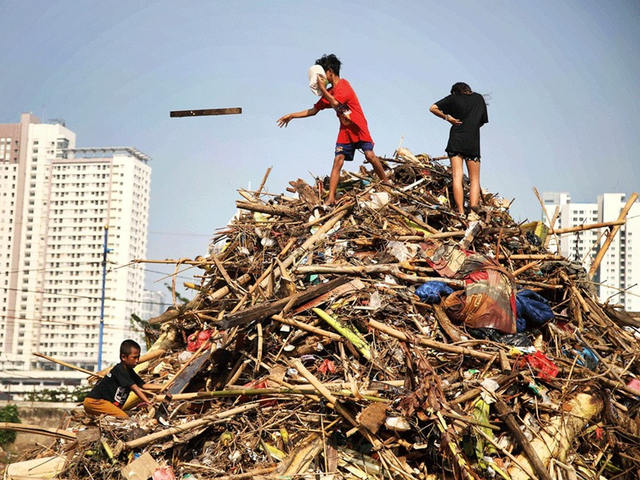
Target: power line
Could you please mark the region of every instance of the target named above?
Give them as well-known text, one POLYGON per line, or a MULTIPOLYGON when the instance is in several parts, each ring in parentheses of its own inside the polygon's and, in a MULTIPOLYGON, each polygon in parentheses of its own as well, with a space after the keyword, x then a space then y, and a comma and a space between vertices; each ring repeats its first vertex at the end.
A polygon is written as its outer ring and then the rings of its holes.
MULTIPOLYGON (((22 269, 0 272, 0 275, 6 275, 20 273, 25 273, 45 271, 53 272, 54 271, 69 271, 61 267, 54 268, 50 268, 42 267, 44 268, 30 269, 22 269)), ((170 276, 174 276, 174 274, 167 272, 153 270, 146 268, 141 268, 139 269, 149 273, 156 273, 161 275, 170 276)), ((128 263, 123 265, 114 267, 114 269, 125 268, 123 267, 134 266, 134 264, 132 263, 128 263)), ((188 277, 175 274, 176 278, 191 280, 193 277, 188 277)), ((74 263, 94 264, 92 263, 102 264, 99 260, 98 262, 76 262, 74 263)))
POLYGON ((170 235, 183 236, 204 237, 210 238, 213 236, 210 234, 205 234, 189 233, 167 232, 150 231, 147 233, 152 234, 170 235))
MULTIPOLYGON (((59 297, 72 298, 78 298, 92 300, 99 300, 101 296, 91 296, 79 295, 67 293, 56 293, 44 290, 33 290, 4 287, 0 287, 1 290, 8 291, 14 291, 24 293, 32 293, 59 297)), ((155 305, 170 305, 172 302, 155 302, 140 300, 134 300, 118 299, 111 297, 106 297, 107 300, 119 302, 155 305)))
MULTIPOLYGON (((25 318, 5 315, 4 318, 7 319, 11 319, 16 321, 19 323, 29 323, 43 325, 53 325, 70 326, 74 325, 84 327, 93 327, 98 325, 99 320, 98 318, 95 324, 91 323, 79 323, 74 320, 49 320, 30 318, 25 318)), ((116 331, 132 331, 143 332, 135 327, 129 328, 124 328, 112 325, 108 325, 106 328, 116 331)))

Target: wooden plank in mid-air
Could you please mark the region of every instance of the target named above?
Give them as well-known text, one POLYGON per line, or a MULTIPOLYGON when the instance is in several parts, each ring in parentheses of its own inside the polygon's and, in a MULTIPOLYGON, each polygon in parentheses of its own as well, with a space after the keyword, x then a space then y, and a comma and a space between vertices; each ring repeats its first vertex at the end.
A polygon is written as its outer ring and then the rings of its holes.
POLYGON ((202 116, 222 115, 237 114, 242 114, 242 108, 238 107, 236 108, 207 109, 192 110, 170 111, 170 117, 179 117, 202 116))

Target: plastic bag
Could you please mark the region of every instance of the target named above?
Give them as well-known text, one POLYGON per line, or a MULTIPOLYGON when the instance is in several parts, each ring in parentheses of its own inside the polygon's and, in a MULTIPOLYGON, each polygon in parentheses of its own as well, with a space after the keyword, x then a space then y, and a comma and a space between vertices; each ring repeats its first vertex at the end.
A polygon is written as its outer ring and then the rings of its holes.
POLYGON ((316 65, 312 65, 308 70, 309 86, 313 93, 317 96, 321 96, 322 94, 318 86, 317 77, 319 74, 324 76, 326 75, 324 70, 322 66, 316 65))
POLYGON ((475 338, 482 339, 486 339, 509 346, 520 348, 532 348, 533 344, 530 338, 524 333, 520 333, 510 334, 502 333, 494 329, 487 328, 485 329, 468 329, 467 331, 475 338))
POLYGON ((204 330, 197 333, 191 334, 188 338, 187 346, 187 350, 191 352, 195 352, 207 341, 208 341, 211 335, 211 330, 204 330))
POLYGON ((431 304, 440 303, 442 298, 450 295, 453 293, 453 289, 443 282, 437 281, 430 281, 432 282, 427 282, 419 286, 416 290, 416 295, 423 301, 431 304))
POLYGON ((524 289, 516 293, 517 327, 517 331, 520 332, 543 325, 554 318, 554 314, 547 302, 542 296, 530 290, 524 289))

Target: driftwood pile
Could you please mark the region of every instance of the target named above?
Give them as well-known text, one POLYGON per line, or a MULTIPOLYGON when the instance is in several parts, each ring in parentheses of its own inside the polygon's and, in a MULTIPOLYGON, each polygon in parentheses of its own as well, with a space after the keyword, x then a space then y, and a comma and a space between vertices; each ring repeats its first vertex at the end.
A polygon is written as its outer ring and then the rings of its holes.
POLYGON ((141 407, 128 421, 109 418, 89 419, 81 412, 50 448, 39 455, 64 455, 61 478, 138 478, 433 479, 448 478, 563 479, 636 478, 640 473, 640 342, 637 335, 638 319, 612 305, 600 304, 584 268, 547 249, 550 238, 568 232, 547 230, 540 224, 518 225, 509 214, 507 201, 485 192, 476 218, 459 217, 451 206, 451 170, 430 157, 399 150, 393 159, 383 159, 394 186, 381 185, 368 170, 342 174, 339 203, 333 208, 322 207, 323 182, 291 181, 290 196, 262 193, 267 176, 257 192, 242 191, 235 220, 215 238, 210 257, 175 261, 177 269, 189 265, 203 269, 195 298, 149 321, 162 332, 148 331, 155 342, 137 369, 146 381, 164 385, 151 410, 141 407), (466 287, 465 277, 445 275, 434 263, 434 251, 453 246, 494 260, 513 288, 533 290, 545 298, 554 314, 553 320, 519 334, 472 327, 451 318, 442 304, 422 301, 415 287, 437 280, 457 291, 466 287))

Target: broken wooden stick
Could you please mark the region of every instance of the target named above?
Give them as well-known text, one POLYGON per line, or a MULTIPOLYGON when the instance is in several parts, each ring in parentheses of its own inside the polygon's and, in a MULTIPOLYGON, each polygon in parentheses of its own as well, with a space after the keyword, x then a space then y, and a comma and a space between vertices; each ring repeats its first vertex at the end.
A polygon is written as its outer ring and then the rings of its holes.
MULTIPOLYGON (((596 272, 615 236, 620 229, 620 225, 615 225, 608 234, 604 243, 598 252, 588 272, 588 276, 591 280, 596 272)), ((618 218, 618 222, 624 222, 629 211, 638 197, 638 194, 634 192, 629 199, 621 211, 618 218)))
POLYGON ((410 336, 378 321, 373 320, 369 320, 368 325, 372 328, 398 339, 409 343, 413 343, 445 352, 467 355, 482 360, 493 360, 495 355, 459 346, 447 344, 424 338, 418 335, 414 336, 410 336))
POLYGON ((71 440, 76 440, 76 434, 70 431, 52 428, 48 428, 37 425, 24 424, 20 423, 0 422, 0 430, 7 430, 31 434, 43 435, 71 440))
POLYGON ((537 452, 524 434, 515 418, 514 413, 498 395, 496 399, 495 405, 498 412, 507 427, 525 453, 528 460, 528 464, 532 467, 536 474, 537 478, 544 480, 553 480, 539 456, 537 452))
POLYGON ((182 424, 177 427, 172 427, 125 443, 125 446, 130 449, 142 447, 159 439, 165 438, 176 434, 183 433, 189 430, 217 422, 223 420, 259 407, 259 402, 250 403, 225 411, 206 416, 196 420, 182 424))
POLYGON ((217 116, 221 115, 242 114, 242 107, 232 107, 230 108, 206 109, 178 110, 180 111, 170 111, 170 118, 183 117, 206 116, 217 116))
MULTIPOLYGON (((538 436, 530 442, 531 449, 536 453, 546 472, 552 458, 564 461, 567 454, 575 438, 593 418, 601 412, 604 407, 604 401, 596 396, 585 393, 580 393, 562 406, 560 414, 555 417, 538 432, 538 436)), ((518 465, 531 466, 527 457, 521 454, 517 456, 519 463, 512 466, 507 470, 513 480, 523 480, 528 478, 533 471, 525 472, 518 465)), ((540 473, 535 469, 536 474, 540 473)))
POLYGON ((69 368, 86 374, 92 377, 104 378, 104 374, 97 372, 90 371, 66 362, 49 357, 43 354, 38 353, 34 353, 33 355, 47 360, 69 368))

